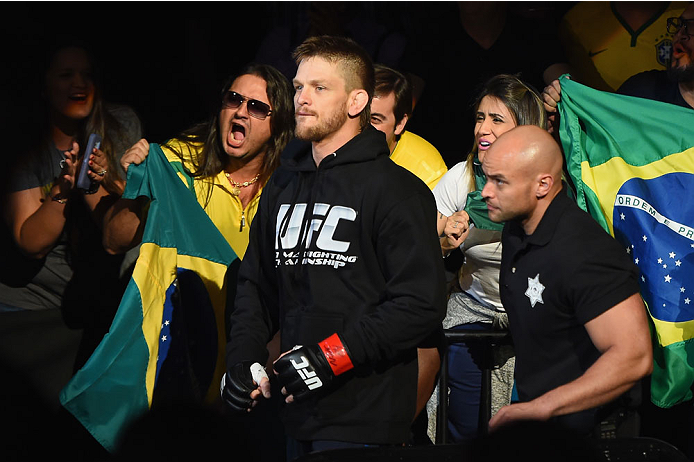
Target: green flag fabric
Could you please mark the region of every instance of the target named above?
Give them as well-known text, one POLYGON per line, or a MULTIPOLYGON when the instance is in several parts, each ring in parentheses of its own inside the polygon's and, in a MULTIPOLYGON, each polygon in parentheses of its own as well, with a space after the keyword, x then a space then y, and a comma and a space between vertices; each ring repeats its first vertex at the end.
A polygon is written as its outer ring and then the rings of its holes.
POLYGON ((667 408, 691 399, 694 378, 694 221, 694 110, 656 101, 598 91, 575 82, 565 75, 560 78, 562 96, 558 106, 560 117, 559 133, 570 177, 576 189, 576 200, 581 207, 588 212, 622 245, 639 269, 641 292, 651 320, 654 354, 654 369, 651 379, 651 401, 659 407, 667 408))
POLYGON ((482 197, 481 192, 486 183, 486 177, 482 169, 481 163, 475 153, 473 161, 473 172, 475 180, 475 189, 468 194, 464 210, 468 213, 470 220, 477 228, 495 231, 501 231, 503 228, 503 223, 497 223, 493 222, 489 219, 487 206, 482 197))
POLYGON ((157 144, 151 144, 149 154, 143 164, 130 166, 124 198, 147 197, 151 200, 138 260, 109 330, 88 361, 74 376, 61 392, 60 401, 105 448, 112 452, 117 448, 119 437, 131 422, 142 415, 158 401, 177 398, 210 401, 218 396, 220 380, 225 368, 224 353, 225 338, 224 321, 227 293, 227 274, 239 261, 230 246, 180 178, 184 172, 174 170, 157 144))

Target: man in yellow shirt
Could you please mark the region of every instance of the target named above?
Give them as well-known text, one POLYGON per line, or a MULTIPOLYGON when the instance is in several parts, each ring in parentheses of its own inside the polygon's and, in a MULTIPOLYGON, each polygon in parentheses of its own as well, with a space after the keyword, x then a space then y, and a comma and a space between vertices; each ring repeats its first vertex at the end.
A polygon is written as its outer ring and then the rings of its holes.
POLYGON ((615 92, 631 75, 650 70, 665 70, 671 57, 673 44, 673 34, 667 31, 666 23, 668 18, 678 17, 687 6, 687 2, 601 2, 583 1, 576 4, 563 17, 559 27, 559 37, 576 80, 598 90, 615 92))
MULTIPOLYGON (((186 130, 161 145, 172 166, 196 197, 201 206, 225 238, 239 258, 243 258, 248 243, 249 229, 256 212, 263 186, 279 163, 280 154, 293 135, 294 123, 291 85, 284 75, 270 65, 250 64, 236 76, 229 78, 223 89, 215 116, 186 130)), ((121 253, 139 244, 146 217, 149 198, 129 199, 121 198, 106 213, 104 221, 104 244, 107 251, 113 254, 121 253)), ((149 151, 149 143, 143 138, 127 150, 120 163, 126 172, 129 165, 143 162, 149 151)))
POLYGON ((410 171, 426 183, 429 188, 433 189, 437 182, 447 171, 447 167, 440 153, 433 145, 414 133, 406 131, 405 127, 412 114, 412 88, 406 77, 396 70, 377 64, 375 68, 375 91, 371 106, 371 124, 379 130, 385 133, 387 142, 391 153, 390 158, 397 164, 410 171))

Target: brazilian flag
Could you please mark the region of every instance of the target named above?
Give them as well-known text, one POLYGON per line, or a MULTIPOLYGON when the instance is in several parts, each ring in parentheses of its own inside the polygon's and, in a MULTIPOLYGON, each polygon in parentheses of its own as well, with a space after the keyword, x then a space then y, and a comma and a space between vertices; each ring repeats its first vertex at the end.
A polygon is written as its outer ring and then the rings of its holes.
POLYGON ((239 261, 230 246, 200 206, 193 193, 181 180, 182 170, 176 172, 158 145, 151 143, 149 154, 143 163, 129 167, 127 185, 123 197, 131 199, 144 196, 151 200, 138 259, 110 329, 82 369, 78 371, 61 392, 60 401, 105 448, 112 452, 117 448, 119 437, 129 424, 159 402, 174 400, 212 402, 219 394, 219 383, 225 370, 224 351, 225 339, 224 322, 227 294, 227 279, 232 277, 239 261))
POLYGON ((566 159, 569 175, 575 186, 578 204, 595 218, 624 248, 639 268, 641 293, 651 318, 654 349, 654 369, 651 379, 651 401, 659 407, 667 408, 691 399, 694 377, 694 110, 660 102, 598 91, 561 76, 562 97, 559 105, 560 123, 559 133, 566 159))

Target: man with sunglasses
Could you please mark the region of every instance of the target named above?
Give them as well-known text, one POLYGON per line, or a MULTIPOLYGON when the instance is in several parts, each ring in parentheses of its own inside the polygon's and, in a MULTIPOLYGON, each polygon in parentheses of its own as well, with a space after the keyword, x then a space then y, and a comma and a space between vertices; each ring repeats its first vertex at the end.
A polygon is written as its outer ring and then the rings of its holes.
MULTIPOLYGON (((239 75, 228 80, 221 93, 218 111, 207 121, 193 126, 162 145, 162 149, 173 166, 190 174, 193 189, 199 202, 230 244, 237 256, 243 259, 248 241, 250 224, 256 213, 263 186, 279 163, 279 154, 292 137, 294 125, 291 102, 291 86, 285 77, 271 66, 255 64, 243 68, 239 75)), ((121 199, 107 212, 104 224, 104 245, 110 253, 120 253, 139 244, 145 222, 147 201, 143 198, 132 200, 121 199)), ((142 139, 130 148, 120 162, 127 173, 128 165, 141 163, 149 153, 148 140, 142 139)))
MULTIPOLYGON (((278 165, 281 152, 293 136, 294 126, 291 84, 285 76, 272 66, 261 64, 250 64, 228 79, 220 93, 216 110, 206 121, 196 124, 161 145, 162 151, 183 182, 194 194, 200 205, 240 259, 244 259, 251 225, 255 217, 265 184, 278 165)), ((140 244, 148 214, 149 198, 141 197, 136 199, 120 199, 106 211, 104 222, 104 245, 107 251, 114 254, 124 252, 140 244)), ((121 161, 122 167, 127 171, 130 165, 142 163, 149 153, 149 142, 142 138, 126 152, 121 161)), ((179 362, 179 372, 184 376, 201 364, 208 364, 224 354, 225 342, 219 342, 217 354, 213 358, 190 355, 189 363, 179 362)), ((257 435, 251 430, 259 422, 251 422, 246 428, 250 438, 257 435)), ((199 333, 192 331, 187 333, 193 346, 199 333)), ((275 352, 274 343, 268 339, 267 349, 275 352)), ((261 425, 270 418, 261 414, 261 425)), ((211 296, 226 297, 222 292, 211 296)), ((265 446, 277 445, 272 441, 265 446)))
POLYGON ((445 283, 443 263, 435 230, 436 209, 432 194, 424 182, 391 161, 385 135, 370 125, 370 104, 374 89, 374 72, 370 56, 351 39, 324 36, 309 38, 293 52, 298 68, 293 84, 297 139, 283 152, 282 163, 265 187, 247 251, 239 271, 236 302, 230 321, 230 341, 227 347, 228 371, 222 382, 222 397, 230 407, 244 413, 270 396, 270 382, 257 367, 267 361, 266 342, 281 328, 281 356, 273 365, 285 398, 281 414, 287 437, 288 460, 311 451, 370 445, 402 445, 410 440, 417 399, 417 346, 440 327, 445 311, 445 283))
MULTIPOLYGON (((183 181, 195 195, 199 203, 239 258, 243 260, 248 242, 250 225, 256 214, 262 190, 269 177, 278 165, 281 152, 293 136, 294 125, 290 83, 279 71, 267 64, 249 64, 227 80, 220 95, 217 111, 207 121, 199 123, 184 131, 174 138, 161 144, 162 150, 183 181)), ((149 198, 141 197, 136 199, 119 199, 106 211, 103 226, 103 243, 106 250, 113 254, 123 253, 140 244, 148 212, 149 198)), ((126 172, 131 164, 141 164, 149 153, 149 142, 142 138, 124 154, 120 163, 126 172)), ((274 351, 273 342, 267 346, 274 351)))

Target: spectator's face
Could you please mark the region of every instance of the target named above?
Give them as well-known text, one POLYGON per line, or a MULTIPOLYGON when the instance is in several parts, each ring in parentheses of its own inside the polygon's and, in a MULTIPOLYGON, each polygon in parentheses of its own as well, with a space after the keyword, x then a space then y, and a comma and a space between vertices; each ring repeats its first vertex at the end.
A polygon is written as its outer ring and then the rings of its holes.
POLYGON ((296 127, 296 137, 307 141, 318 142, 323 140, 339 130, 344 126, 348 118, 348 94, 345 87, 345 81, 341 74, 338 65, 318 57, 313 57, 301 61, 299 65, 293 82, 295 90, 294 99, 296 127))
POLYGON ((479 160, 482 162, 486 152, 496 140, 500 136, 516 126, 515 119, 503 102, 497 98, 490 96, 484 96, 481 101, 476 112, 474 133, 476 146, 479 160))
POLYGON ((262 120, 249 114, 248 106, 249 100, 256 100, 266 104, 272 109, 267 93, 265 80, 257 76, 245 74, 235 79, 228 90, 240 94, 247 99, 235 108, 223 106, 219 114, 219 136, 224 150, 229 156, 241 160, 249 160, 266 151, 268 142, 271 136, 270 124, 272 115, 269 115, 262 120))
POLYGON ((687 33, 685 33, 685 27, 681 28, 675 35, 673 39, 673 48, 671 66, 671 72, 678 76, 686 74, 688 78, 678 78, 679 81, 686 80, 690 80, 694 79, 694 38, 686 34, 694 34, 694 2, 690 4, 680 17, 685 20, 691 20, 687 24, 687 33))
POLYGON ((372 98, 371 109, 371 124, 377 129, 381 131, 386 135, 386 139, 391 153, 393 152, 397 143, 397 137, 403 133, 407 120, 406 114, 401 121, 396 121, 394 113, 395 103, 395 93, 391 92, 385 95, 376 95, 372 98))
POLYGON ((93 78, 93 70, 85 51, 75 46, 58 51, 52 61, 45 78, 46 97, 52 114, 66 117, 76 120, 87 118, 93 109, 95 89, 93 78))

